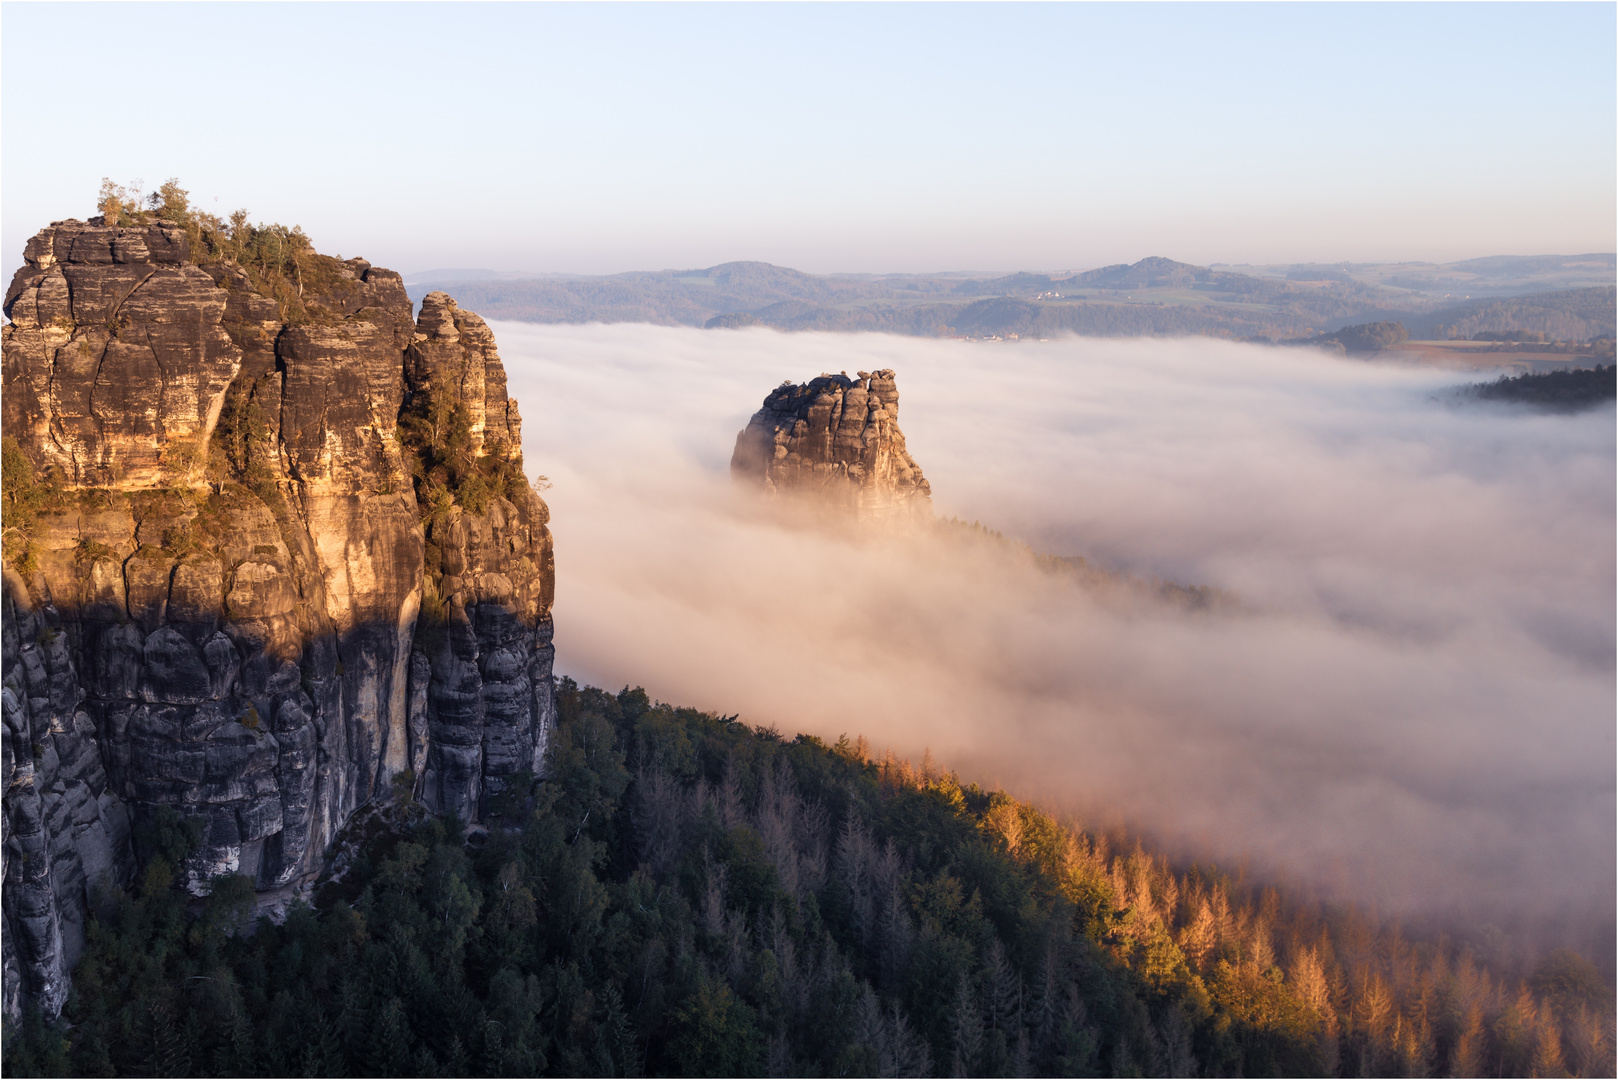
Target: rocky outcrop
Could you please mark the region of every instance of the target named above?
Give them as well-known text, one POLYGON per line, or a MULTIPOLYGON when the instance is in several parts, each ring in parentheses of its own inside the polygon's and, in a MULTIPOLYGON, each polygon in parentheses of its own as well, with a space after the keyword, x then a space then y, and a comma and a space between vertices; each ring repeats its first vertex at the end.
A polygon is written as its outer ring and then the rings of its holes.
POLYGON ((94 220, 57 222, 32 239, 5 301, 3 431, 33 468, 33 486, 7 492, 3 683, 5 1009, 13 1015, 28 996, 52 1014, 61 1007, 87 913, 137 870, 144 824, 172 812, 199 838, 181 873, 197 892, 216 874, 248 874, 262 890, 293 885, 317 872, 326 846, 356 809, 409 779, 427 805, 474 821, 515 776, 540 774, 553 717, 550 608, 554 573, 546 506, 521 478, 520 420, 489 328, 436 293, 416 317, 397 273, 304 252, 286 274, 192 249, 197 235, 167 221, 112 228, 94 220), (428 398, 468 425, 449 472, 433 471, 430 450, 401 420, 428 398))
MULTIPOLYGON (((433 811, 475 819, 480 804, 504 791, 514 775, 540 773, 553 719, 549 612, 554 592, 554 570, 544 503, 533 495, 529 510, 497 498, 479 515, 453 510, 430 525, 425 586, 432 596, 435 625, 417 639, 415 684, 427 688, 411 704, 416 744, 426 750, 416 767, 422 776, 422 801, 433 811)), ((416 337, 406 354, 406 379, 411 395, 449 394, 460 408, 470 452, 499 457, 522 442, 517 402, 507 397, 505 373, 491 332, 477 315, 460 309, 448 295, 436 291, 423 299, 416 337)))
POLYGON ((408 388, 414 394, 438 388, 449 391, 465 408, 472 447, 479 450, 487 443, 500 443, 508 447, 520 446, 520 419, 516 401, 507 397, 505 372, 497 352, 493 334, 477 314, 460 310, 453 299, 443 292, 431 292, 423 299, 414 340, 407 351, 405 371, 408 388))
POLYGON ((41 231, 25 247, 26 266, 17 272, 7 292, 5 311, 12 321, 5 342, 4 431, 33 449, 42 464, 56 466, 69 483, 152 487, 177 472, 179 454, 189 466, 218 417, 226 390, 240 369, 242 353, 222 326, 227 297, 206 272, 188 263, 189 241, 183 229, 167 223, 133 228, 101 228, 66 221, 41 231))
POLYGON ((892 369, 870 373, 822 375, 805 384, 784 383, 770 394, 739 435, 731 462, 732 477, 770 493, 803 496, 862 520, 899 521, 931 518, 930 487, 907 449, 897 422, 899 397, 892 369))

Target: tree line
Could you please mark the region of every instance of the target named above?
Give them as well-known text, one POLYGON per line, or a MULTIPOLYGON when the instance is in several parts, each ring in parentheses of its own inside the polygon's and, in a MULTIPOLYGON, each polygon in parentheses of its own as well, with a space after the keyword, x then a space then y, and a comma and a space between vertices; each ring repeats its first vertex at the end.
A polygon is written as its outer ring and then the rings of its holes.
POLYGON ((155 816, 141 834, 142 878, 94 918, 61 1022, 30 1015, 4 1029, 7 1075, 283 1076, 586 1075, 1012 1076, 1017 1075, 1612 1075, 1612 994, 1587 959, 1554 952, 1525 980, 1504 977, 1449 940, 1412 940, 1361 913, 1254 888, 1210 866, 1176 867, 1139 844, 1084 832, 1004 793, 964 784, 935 764, 872 755, 864 739, 789 738, 713 714, 652 703, 638 688, 614 694, 562 680, 546 779, 512 785, 483 827, 431 816, 410 801, 411 778, 344 830, 310 902, 294 902, 281 920, 250 917, 255 897, 247 878, 219 877, 204 900, 181 891, 176 874, 196 833, 171 812, 155 816))
POLYGON ((1556 411, 1575 411, 1592 407, 1618 398, 1618 366, 1599 364, 1592 368, 1582 368, 1509 376, 1503 375, 1493 382, 1475 384, 1468 389, 1469 396, 1479 400, 1518 403, 1556 411))

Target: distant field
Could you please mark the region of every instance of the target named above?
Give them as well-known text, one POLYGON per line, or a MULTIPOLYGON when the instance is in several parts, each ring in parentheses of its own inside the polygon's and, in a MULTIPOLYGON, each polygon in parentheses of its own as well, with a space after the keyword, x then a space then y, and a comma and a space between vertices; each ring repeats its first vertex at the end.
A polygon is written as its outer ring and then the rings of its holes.
POLYGON ((1377 359, 1470 372, 1506 370, 1516 373, 1543 373, 1612 363, 1611 350, 1601 355, 1589 347, 1577 352, 1555 352, 1548 346, 1514 345, 1504 348, 1493 343, 1458 341, 1408 341, 1377 355, 1377 359))

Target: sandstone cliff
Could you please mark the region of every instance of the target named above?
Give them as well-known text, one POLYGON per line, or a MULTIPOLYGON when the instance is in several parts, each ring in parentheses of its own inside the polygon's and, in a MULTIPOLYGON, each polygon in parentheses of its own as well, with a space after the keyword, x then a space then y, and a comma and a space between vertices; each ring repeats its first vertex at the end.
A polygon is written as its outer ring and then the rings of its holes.
POLYGON ((355 258, 342 263, 301 246, 302 234, 237 228, 227 235, 139 214, 133 223, 58 221, 32 239, 4 301, 3 413, 6 448, 3 702, 5 1010, 14 1016, 25 996, 57 1013, 83 939, 83 920, 151 858, 157 826, 189 829, 198 843, 181 872, 196 891, 217 873, 248 874, 260 890, 291 886, 315 874, 326 846, 357 807, 409 783, 429 807, 470 820, 516 775, 541 773, 553 713, 550 609, 554 576, 547 508, 523 479, 518 412, 488 327, 441 292, 428 296, 417 319, 398 275, 355 258))
POLYGON ((897 422, 899 397, 892 369, 849 376, 823 374, 805 384, 784 383, 767 397, 738 438, 731 462, 732 476, 769 492, 805 496, 863 520, 894 521, 931 518, 930 487, 907 449, 897 422))

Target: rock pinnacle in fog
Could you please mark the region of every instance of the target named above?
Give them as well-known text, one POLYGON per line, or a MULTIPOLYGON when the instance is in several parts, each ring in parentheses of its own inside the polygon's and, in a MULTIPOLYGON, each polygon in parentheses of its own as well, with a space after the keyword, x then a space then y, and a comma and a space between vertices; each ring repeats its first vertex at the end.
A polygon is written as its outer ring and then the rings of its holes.
POLYGON ((738 437, 731 464, 732 478, 757 486, 769 493, 816 497, 831 508, 845 510, 862 520, 892 521, 931 517, 930 486, 908 451, 897 421, 899 395, 891 368, 873 372, 858 372, 856 377, 824 374, 804 384, 785 382, 770 394, 738 437))

